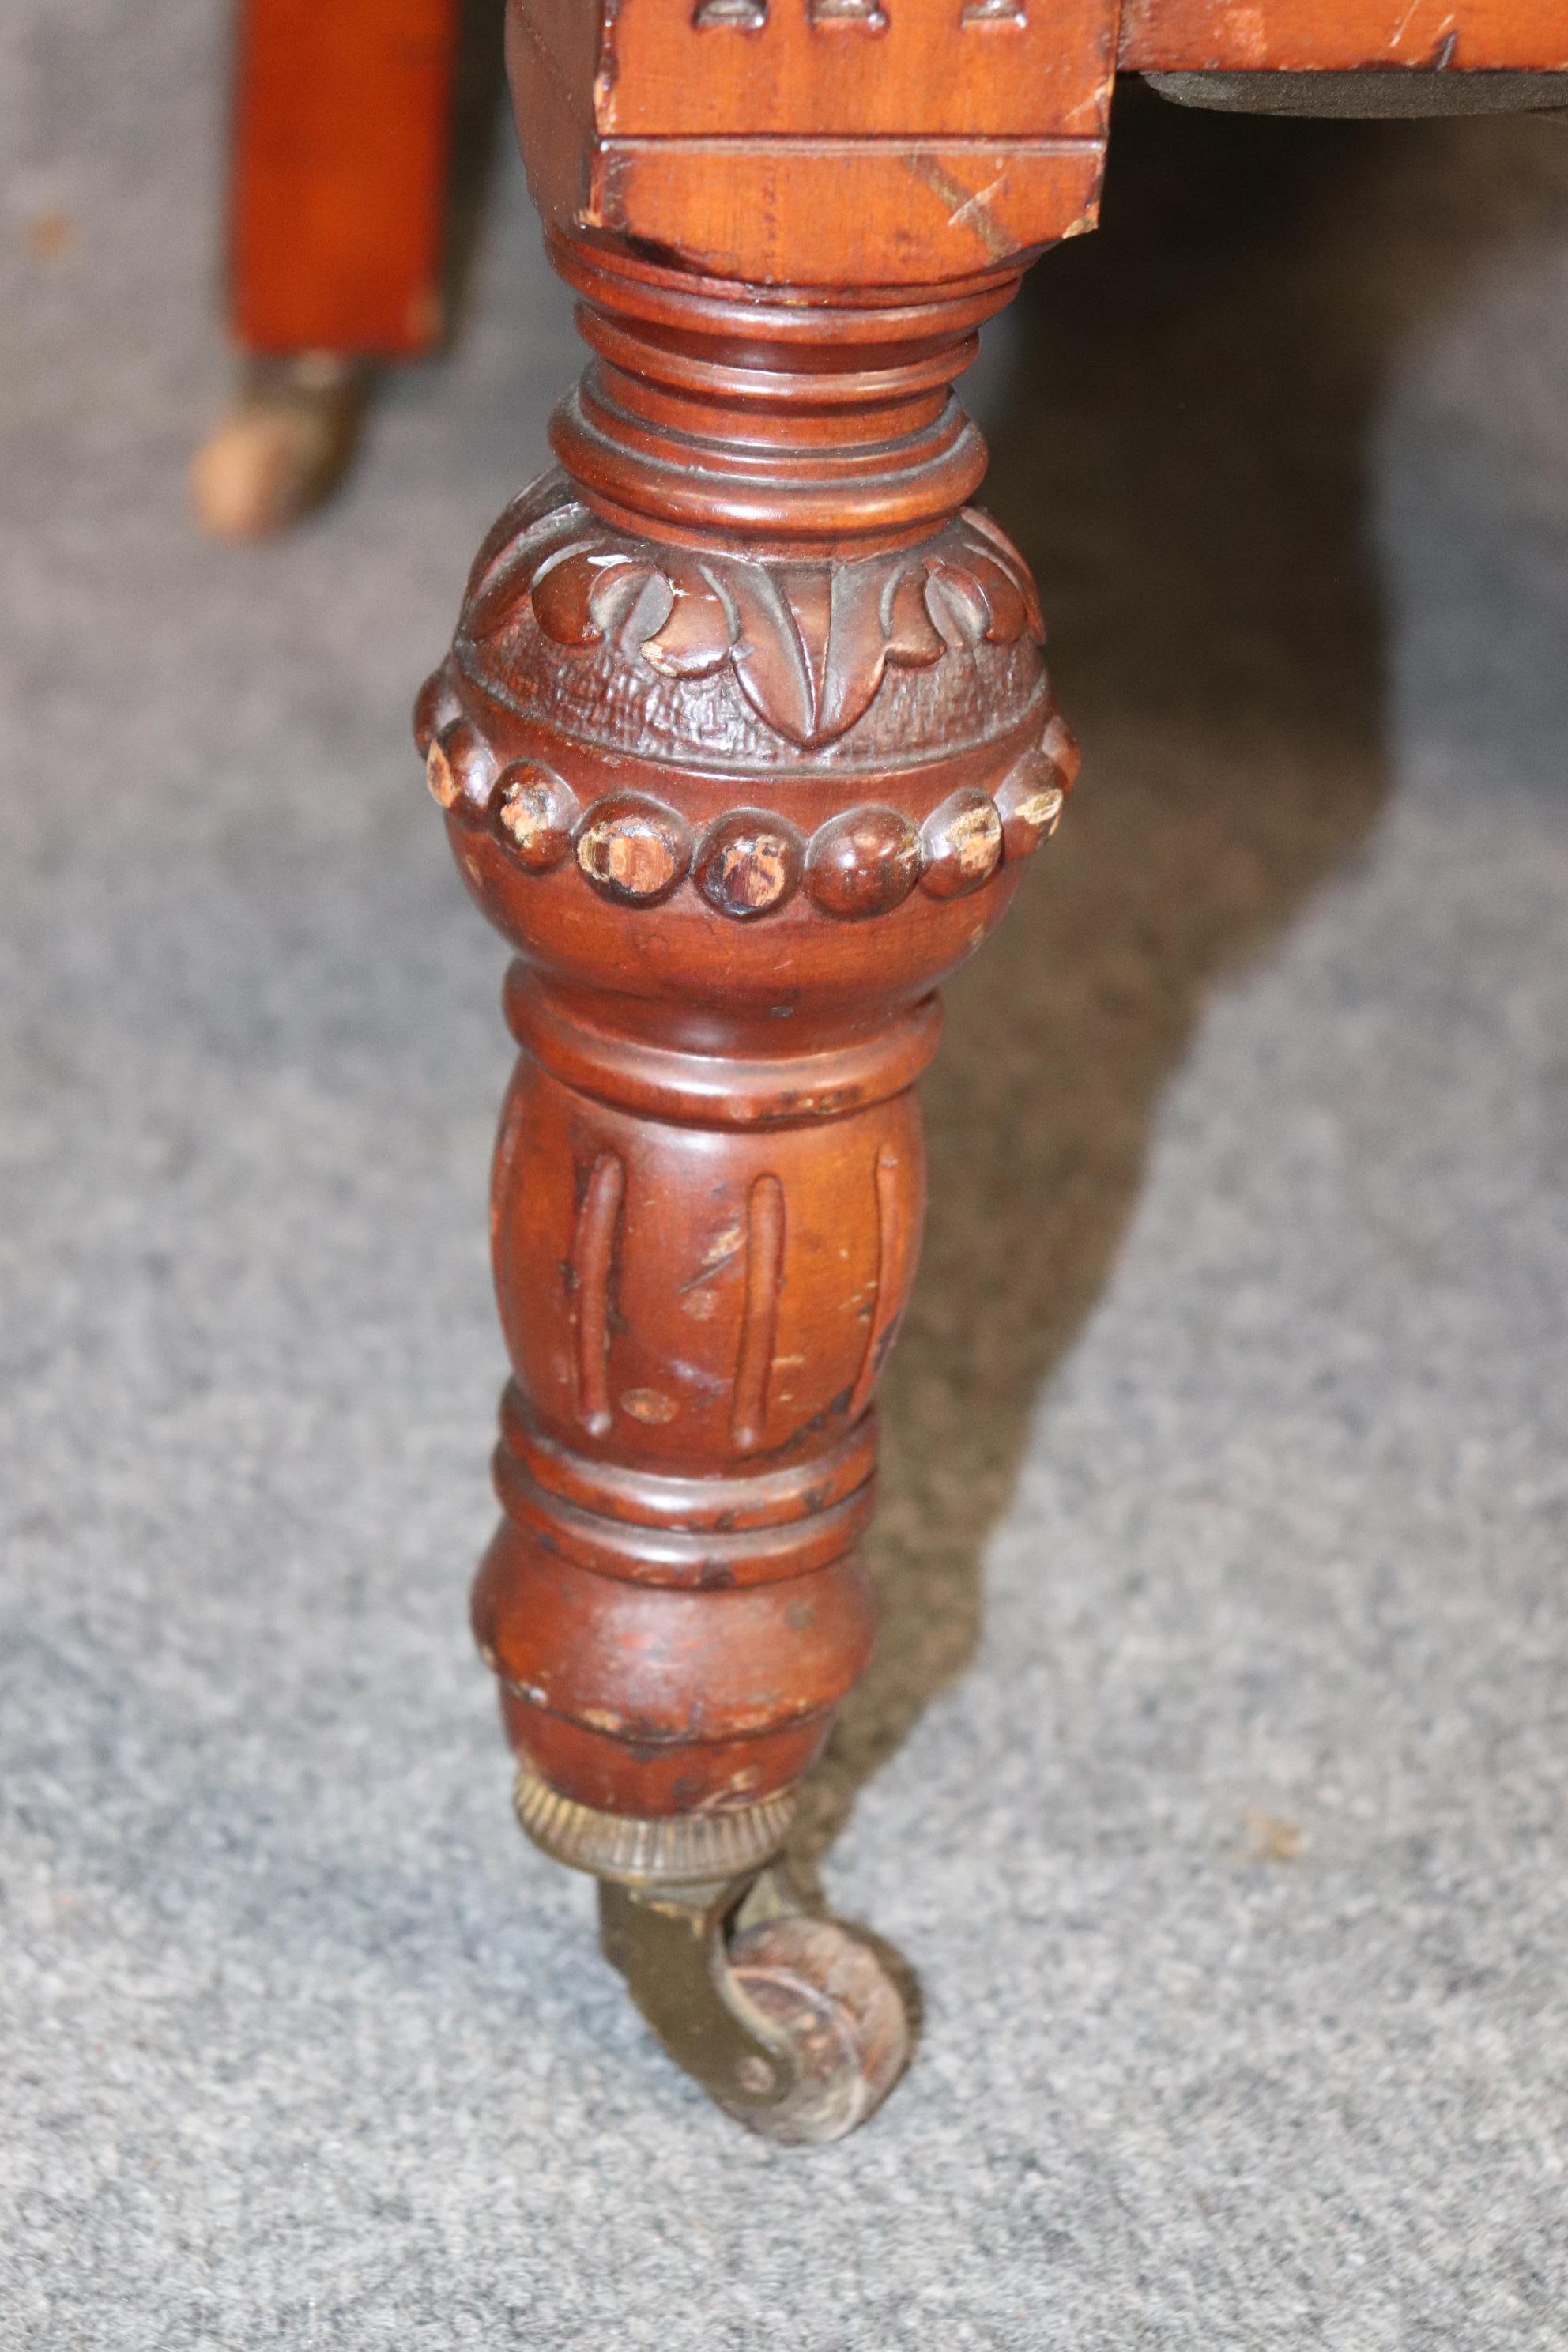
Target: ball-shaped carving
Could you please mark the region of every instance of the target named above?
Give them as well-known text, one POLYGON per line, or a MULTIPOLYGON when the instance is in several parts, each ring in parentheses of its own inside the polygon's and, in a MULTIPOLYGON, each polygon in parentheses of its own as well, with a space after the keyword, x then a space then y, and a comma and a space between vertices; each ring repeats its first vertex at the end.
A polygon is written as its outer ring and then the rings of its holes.
POLYGON ((461 803, 481 809, 488 803, 496 775, 496 761, 481 737, 466 719, 456 719, 431 740, 426 758, 426 778, 431 793, 442 810, 450 812, 461 803))
POLYGON ((416 698, 413 714, 413 730, 416 745, 422 759, 427 759, 433 739, 459 714, 460 705, 452 675, 450 658, 443 662, 426 680, 416 698))
POLYGON ((994 872, 1003 856, 1003 824, 996 805, 988 793, 973 788, 955 792, 934 811, 921 830, 921 888, 937 898, 953 898, 983 886, 994 872))
POLYGON ((743 809, 731 812, 709 828, 699 849, 694 875, 698 888, 715 911, 738 920, 752 920, 784 906, 799 886, 805 864, 805 849, 797 829, 778 816, 763 810, 743 809))
POLYGON ((1053 713, 1042 736, 1040 749, 1059 769, 1064 793, 1070 793, 1079 770, 1082 758, 1076 739, 1058 711, 1053 713))
POLYGON ((908 818, 892 807, 871 805, 845 814, 826 823, 814 835, 806 856, 805 886, 814 902, 826 913, 847 919, 888 913, 910 895, 921 877, 921 836, 908 818))
POLYGON ((575 795, 560 777, 541 763, 522 761, 504 770, 491 800, 491 822, 499 836, 530 871, 546 873, 560 865, 571 852, 573 832, 581 812, 575 795))
POLYGON ((691 831, 680 814, 648 796, 623 793, 595 803, 577 827, 574 843, 577 864, 588 881, 607 898, 625 905, 649 906, 661 902, 678 887, 690 867, 692 851, 691 831))
POLYGON ((1061 768, 1041 749, 1031 749, 1019 759, 998 789, 996 797, 1007 856, 1015 858, 1027 856, 1056 830, 1065 803, 1066 790, 1061 768))

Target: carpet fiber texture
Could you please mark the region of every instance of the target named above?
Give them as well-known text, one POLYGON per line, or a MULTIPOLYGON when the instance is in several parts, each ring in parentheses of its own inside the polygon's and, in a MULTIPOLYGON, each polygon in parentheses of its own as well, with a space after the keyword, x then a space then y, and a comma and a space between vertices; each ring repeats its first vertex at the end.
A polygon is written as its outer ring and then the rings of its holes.
POLYGON ((545 413, 578 362, 512 164, 498 154, 450 356, 387 385, 346 494, 304 530, 252 553, 204 545, 186 523, 182 471, 226 384, 215 298, 226 13, 213 0, 13 0, 0 31, 3 183, 2 1096, 0 2345, 104 2352, 434 2352, 517 2345, 544 2351, 1500 2352, 1562 2345, 1568 2305, 1568 1748, 1563 1695, 1568 1644, 1568 133, 1552 123, 1321 127, 1185 117, 1133 90, 1121 114, 1103 233, 1047 261, 978 371, 994 508, 1037 566, 1063 699, 1089 750, 1072 814, 989 954, 952 989, 949 1043, 927 1089, 934 1176, 926 1268, 886 1400, 882 1649, 814 1789, 803 1842, 834 1902, 899 1945, 924 1987, 919 2063, 871 2129, 837 2150, 791 2155, 741 2137, 656 2053, 594 1946, 590 1889, 524 1849, 463 1596, 491 1516, 485 1462, 501 1364, 484 1257, 485 1163, 508 1059, 496 1002, 503 954, 458 891, 405 732, 482 529, 542 457, 545 413))

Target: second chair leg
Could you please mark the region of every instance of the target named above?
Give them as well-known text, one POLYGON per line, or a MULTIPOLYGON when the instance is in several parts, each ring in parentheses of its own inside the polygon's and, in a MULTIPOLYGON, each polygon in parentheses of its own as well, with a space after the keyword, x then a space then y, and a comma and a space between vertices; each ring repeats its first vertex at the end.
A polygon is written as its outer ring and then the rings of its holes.
POLYGON ((450 121, 458 37, 459 0, 240 0, 237 30, 226 268, 230 331, 244 358, 238 395, 194 460, 192 500, 202 526, 220 537, 251 540, 289 526, 328 495, 353 459, 372 363, 425 354, 440 337, 450 121))
POLYGON ((333 353, 308 353, 291 360, 250 362, 244 369, 237 397, 193 460, 189 484, 197 521, 213 536, 243 541, 264 538, 296 522, 331 495, 353 458, 369 387, 369 371, 363 362, 333 353))

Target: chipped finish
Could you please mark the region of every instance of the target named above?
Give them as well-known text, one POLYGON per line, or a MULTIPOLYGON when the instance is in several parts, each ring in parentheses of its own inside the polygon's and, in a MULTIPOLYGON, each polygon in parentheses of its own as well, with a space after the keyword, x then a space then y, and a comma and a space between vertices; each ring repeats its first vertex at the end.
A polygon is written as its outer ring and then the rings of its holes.
POLYGON ((426 754, 426 777, 428 788, 437 805, 445 811, 451 809, 458 799, 461 786, 446 748, 439 740, 430 742, 426 754))
POLYGON ((705 835, 696 860, 695 878, 701 894, 715 911, 739 920, 752 920, 786 904, 800 883, 805 854, 798 831, 785 820, 762 810, 738 810, 720 820, 705 835))
POLYGON ((999 866, 1003 851, 1003 823, 995 802, 988 795, 972 788, 953 794, 928 819, 921 836, 922 859, 921 886, 931 896, 945 898, 965 895, 987 882, 999 866))
POLYGON ((492 796, 490 814, 499 835, 529 872, 547 873, 563 862, 572 850, 574 828, 581 814, 574 794, 559 776, 537 761, 518 761, 502 772, 492 796))
POLYGON ((591 884, 607 898, 627 905, 653 907, 664 900, 683 880, 691 861, 690 832, 678 813, 645 796, 623 793, 597 805, 584 821, 575 839, 576 864, 591 884))
POLYGON ((519 1398, 495 1459, 503 1518, 475 1591, 475 1625, 501 1682, 509 1735, 531 1771, 563 1800, 632 1820, 684 1816, 787 1790, 809 1766, 869 1652, 872 1602, 858 1546, 872 1501, 870 1397, 907 1298, 921 1225, 923 1164, 913 1084, 936 1046, 938 984, 1003 910, 1014 887, 995 793, 1054 725, 1033 583, 1005 534, 963 499, 972 463, 945 385, 1006 286, 999 277, 885 309, 861 354, 801 341, 840 329, 808 305, 748 305, 740 352, 722 295, 596 247, 572 258, 601 371, 557 435, 592 479, 546 478, 501 517, 473 567, 453 663, 421 699, 420 720, 490 778, 483 807, 467 784, 447 814, 453 846, 481 905, 519 950, 506 1005, 521 1053, 494 1176, 495 1272, 519 1398), (779 518, 773 544, 725 529, 686 543, 652 528, 652 505, 740 480, 779 518), (835 406, 830 449, 878 468, 879 524, 827 484, 819 508, 804 501, 825 393, 835 406), (701 432, 673 490, 658 472, 667 407, 689 399, 701 432), (646 427, 632 421, 645 356, 658 395, 646 427), (914 424, 889 440, 889 404, 914 424))
POLYGON ((670 1423, 678 1417, 679 1407, 676 1401, 665 1392, 652 1388, 638 1388, 624 1391, 619 1400, 623 1411, 645 1424, 657 1425, 670 1423))
MULTIPOLYGON (((934 898, 962 896, 988 881, 1001 862, 1005 834, 1013 855, 1027 854, 1054 827, 1066 794, 1061 770, 1033 750, 1011 769, 996 799, 973 786, 948 796, 921 825, 898 810, 877 805, 842 812, 817 830, 806 845, 788 820, 765 810, 730 811, 708 828, 691 851, 692 828, 679 811, 652 799, 619 794, 576 818, 576 862, 594 886, 623 906, 658 907, 679 887, 689 867, 695 888, 716 914, 747 922, 786 907, 803 880, 817 911, 847 919, 889 913, 903 903, 916 881, 934 898)), ((494 831, 530 872, 551 873, 567 856, 576 803, 568 787, 533 762, 506 770, 491 804, 494 831)))
POLYGON ((1062 770, 1040 749, 1026 753, 1009 773, 999 791, 996 801, 1006 856, 1015 859, 1029 855, 1057 830, 1065 803, 1067 789, 1062 770))
MULTIPOLYGON (((429 744, 426 758, 426 780, 432 795, 443 811, 450 812, 465 804, 476 810, 487 805, 496 774, 496 762, 488 744, 468 719, 458 718, 451 720, 429 744)), ((416 728, 421 712, 416 707, 416 728)))
POLYGON ((1040 749, 1059 771, 1064 791, 1070 792, 1079 771, 1080 752, 1075 738, 1059 713, 1053 712, 1042 736, 1040 749))
MULTIPOLYGON (((502 1517, 473 1588, 474 1634, 497 1676, 526 1827, 552 1850, 607 1875, 605 1939, 654 2030, 733 2115, 784 2143, 852 2130, 897 2074, 908 2032, 884 1973, 833 1924, 805 1918, 771 1867, 746 1883, 871 1653, 874 1596, 859 1548, 874 1504, 875 1391, 911 1290, 925 1201, 917 1080, 936 1045, 941 983, 984 940, 1060 818, 1079 758, 1052 699, 1028 568, 973 499, 985 456, 952 389, 1036 249, 1093 226, 1117 51, 1119 0, 508 0, 508 51, 531 182, 594 358, 551 424, 559 470, 522 492, 489 533, 470 575, 451 656, 421 693, 416 730, 454 853, 479 904, 517 950, 505 1001, 520 1054, 492 1180, 496 1282, 512 1371, 494 1465, 502 1517)), ((1128 0, 1122 57, 1142 67, 1289 66, 1289 45, 1379 42, 1399 66, 1555 65, 1501 53, 1510 38, 1568 37, 1542 0, 1128 0)))

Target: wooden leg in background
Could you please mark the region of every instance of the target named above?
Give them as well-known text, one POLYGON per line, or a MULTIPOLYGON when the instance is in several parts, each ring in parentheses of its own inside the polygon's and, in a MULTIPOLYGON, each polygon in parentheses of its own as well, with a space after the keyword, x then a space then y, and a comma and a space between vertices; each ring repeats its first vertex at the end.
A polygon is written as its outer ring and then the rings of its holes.
POLYGON ((270 536, 300 520, 331 494, 353 459, 369 389, 369 371, 361 362, 322 350, 289 359, 249 362, 243 364, 232 403, 192 460, 189 492, 201 528, 216 538, 249 541, 270 536))
POLYGON ((506 1011, 521 1052, 497 1144, 492 1222, 499 1296, 512 1367, 495 1468, 504 1516, 474 1592, 479 1643, 500 1681, 523 1828, 548 1852, 604 1882, 605 1944, 666 2045, 742 2121, 784 2141, 837 2137, 869 2113, 900 2068, 908 2038, 896 1990, 871 1950, 834 1922, 808 1916, 775 1866, 800 1782, 871 1648, 871 1599, 857 1545, 873 1507, 876 1388, 915 1274, 925 1182, 915 1082, 939 1041, 936 982, 980 945, 1059 815, 1075 757, 1049 696, 1026 570, 994 524, 965 505, 984 453, 948 392, 1016 271, 893 295, 769 297, 559 238, 552 248, 599 360, 554 418, 563 465, 503 514, 475 564, 451 656, 421 694, 416 728, 460 869, 478 902, 516 947, 506 1011))
POLYGON ((231 330, 246 361, 237 401, 194 460, 191 490, 199 520, 219 537, 254 538, 288 525, 329 494, 353 456, 373 361, 423 354, 439 339, 449 122, 458 29, 458 0, 241 0, 237 30, 229 256, 231 330))

